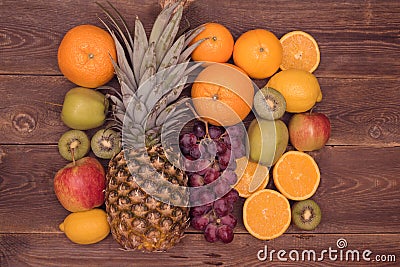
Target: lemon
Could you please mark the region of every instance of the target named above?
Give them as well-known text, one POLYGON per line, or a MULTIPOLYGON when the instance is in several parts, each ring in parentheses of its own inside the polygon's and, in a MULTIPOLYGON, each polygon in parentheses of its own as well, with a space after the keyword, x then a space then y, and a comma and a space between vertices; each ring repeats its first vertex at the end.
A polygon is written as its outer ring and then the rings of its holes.
POLYGON ((68 215, 64 220, 64 222, 59 225, 60 230, 63 231, 70 240, 75 243, 82 244, 91 244, 96 243, 102 240, 107 237, 110 232, 110 227, 108 223, 106 214, 103 210, 99 209, 91 209, 91 210, 79 212, 75 212, 68 215))
POLYGON ((320 102, 322 99, 322 93, 317 78, 312 74, 307 71, 303 70, 295 69, 287 69, 289 70, 284 70, 272 76, 267 84, 268 87, 272 87, 278 91, 283 95, 285 99, 287 104, 286 109, 287 112, 296 113, 304 112, 310 110, 314 106, 316 102, 320 102))

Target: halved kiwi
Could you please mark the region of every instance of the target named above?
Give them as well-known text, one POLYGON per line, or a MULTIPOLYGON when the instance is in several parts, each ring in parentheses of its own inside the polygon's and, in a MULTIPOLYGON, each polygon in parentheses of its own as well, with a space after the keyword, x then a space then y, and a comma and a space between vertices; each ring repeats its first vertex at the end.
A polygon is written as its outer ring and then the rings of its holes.
POLYGON ((292 208, 292 220, 295 225, 300 229, 305 230, 314 230, 319 224, 321 220, 321 212, 320 208, 316 202, 310 199, 306 200, 300 201, 294 204, 292 208))
POLYGON ((67 160, 71 161, 76 160, 82 158, 89 152, 90 148, 90 142, 88 137, 84 131, 78 130, 69 130, 63 134, 60 138, 58 142, 58 147, 60 155, 67 160))
POLYGON ((268 120, 275 120, 280 118, 284 115, 286 108, 286 103, 285 99, 282 94, 278 91, 270 87, 264 87, 257 91, 254 97, 254 108, 259 117, 268 120))
POLYGON ((98 157, 104 159, 110 159, 115 155, 120 152, 121 148, 121 142, 120 135, 116 132, 114 130, 108 129, 99 129, 92 138, 91 141, 91 145, 93 153, 98 157))

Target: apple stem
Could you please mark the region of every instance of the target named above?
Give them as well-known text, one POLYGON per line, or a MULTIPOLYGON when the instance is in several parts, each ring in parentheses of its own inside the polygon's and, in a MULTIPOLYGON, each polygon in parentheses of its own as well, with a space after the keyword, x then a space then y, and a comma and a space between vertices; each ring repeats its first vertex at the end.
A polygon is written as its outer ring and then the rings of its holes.
POLYGON ((309 113, 311 116, 311 112, 312 113, 314 108, 316 107, 314 106, 310 109, 309 113))

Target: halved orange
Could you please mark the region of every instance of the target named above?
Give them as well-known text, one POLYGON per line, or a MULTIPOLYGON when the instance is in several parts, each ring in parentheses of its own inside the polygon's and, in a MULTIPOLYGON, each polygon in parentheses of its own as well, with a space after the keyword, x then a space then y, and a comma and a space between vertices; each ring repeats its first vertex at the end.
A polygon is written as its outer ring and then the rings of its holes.
POLYGON ((310 198, 316 191, 320 182, 320 173, 318 165, 312 157, 304 152, 296 151, 289 151, 282 155, 273 168, 273 177, 274 183, 278 190, 287 198, 293 200, 304 200, 310 198))
POLYGON ((247 198, 253 194, 253 193, 263 189, 266 187, 269 181, 269 170, 266 166, 250 161, 249 161, 247 157, 242 157, 236 160, 236 164, 237 166, 235 172, 237 174, 238 180, 234 187, 238 192, 240 197, 247 198))
POLYGON ((316 70, 320 62, 320 53, 318 45, 315 39, 309 34, 305 32, 301 31, 293 31, 288 33, 287 33, 280 38, 283 50, 282 61, 280 67, 283 70, 294 68, 303 70, 307 71, 311 73, 316 70))
POLYGON ((263 189, 253 194, 248 198, 246 200, 243 207, 243 220, 245 227, 250 234, 259 239, 264 240, 268 240, 276 238, 282 235, 286 231, 290 224, 291 220, 291 211, 289 202, 287 198, 278 192, 270 189, 263 189))

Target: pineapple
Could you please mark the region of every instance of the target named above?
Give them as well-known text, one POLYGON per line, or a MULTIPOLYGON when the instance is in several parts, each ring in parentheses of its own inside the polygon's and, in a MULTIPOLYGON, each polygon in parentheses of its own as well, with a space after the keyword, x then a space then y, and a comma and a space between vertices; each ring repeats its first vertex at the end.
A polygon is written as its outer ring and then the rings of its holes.
POLYGON ((200 41, 190 46, 188 45, 202 29, 201 27, 179 36, 178 32, 182 14, 183 6, 181 1, 166 5, 155 21, 148 39, 141 21, 136 17, 133 39, 121 14, 110 4, 112 12, 101 6, 108 18, 108 22, 102 21, 114 39, 117 50, 117 62, 112 62, 121 88, 108 96, 112 103, 113 120, 122 133, 124 149, 110 160, 107 171, 106 204, 107 215, 113 237, 124 249, 135 249, 145 251, 165 251, 175 246, 182 238, 189 223, 189 195, 186 189, 188 181, 187 175, 177 166, 180 157, 167 157, 167 155, 175 155, 173 146, 164 147, 161 142, 161 129, 168 129, 167 135, 178 136, 176 123, 186 119, 189 108, 185 103, 188 98, 179 98, 189 75, 197 66, 189 65, 190 55, 200 41))

